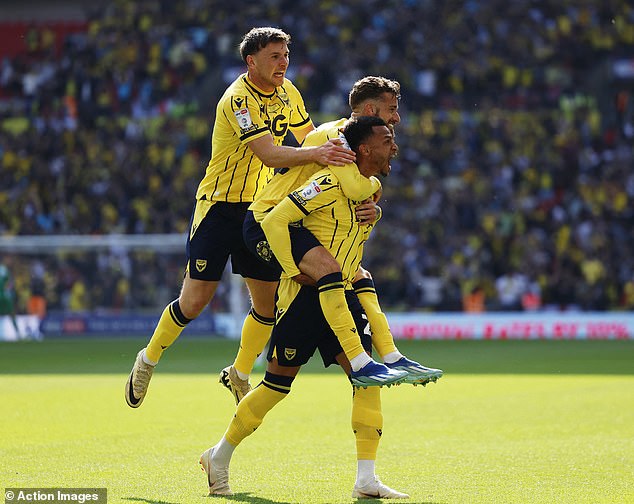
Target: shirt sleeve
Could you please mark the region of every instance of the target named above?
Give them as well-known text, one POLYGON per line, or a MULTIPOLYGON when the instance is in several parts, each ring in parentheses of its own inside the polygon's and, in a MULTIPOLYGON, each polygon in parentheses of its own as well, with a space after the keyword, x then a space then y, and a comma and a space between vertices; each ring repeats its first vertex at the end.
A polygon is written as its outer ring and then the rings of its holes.
POLYGON ((342 166, 329 166, 329 169, 334 173, 338 180, 342 191, 346 197, 354 201, 362 201, 368 198, 382 188, 381 183, 378 178, 372 176, 368 178, 364 176, 360 173, 356 164, 353 163, 342 166))
POLYGON ((225 103, 223 111, 236 135, 237 135, 241 142, 247 142, 265 135, 270 132, 269 128, 262 120, 260 114, 259 105, 255 99, 251 96, 241 95, 232 95, 225 103))

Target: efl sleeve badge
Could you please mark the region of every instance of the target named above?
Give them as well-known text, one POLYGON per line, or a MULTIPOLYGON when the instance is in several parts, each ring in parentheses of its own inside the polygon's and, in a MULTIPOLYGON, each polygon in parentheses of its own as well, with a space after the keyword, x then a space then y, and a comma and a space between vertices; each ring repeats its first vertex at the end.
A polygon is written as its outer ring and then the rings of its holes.
POLYGON ((247 130, 253 126, 253 124, 248 108, 242 108, 234 112, 236 118, 238 122, 239 127, 243 130, 247 130))

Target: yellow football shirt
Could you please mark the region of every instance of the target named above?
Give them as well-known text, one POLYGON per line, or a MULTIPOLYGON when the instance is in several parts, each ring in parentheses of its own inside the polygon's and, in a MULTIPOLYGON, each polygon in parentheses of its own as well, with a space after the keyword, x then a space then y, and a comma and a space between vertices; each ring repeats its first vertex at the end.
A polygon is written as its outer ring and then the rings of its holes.
MULTIPOLYGON (((261 222, 270 210, 294 190, 303 184, 325 167, 316 163, 307 164, 277 171, 265 188, 257 195, 254 202, 249 208, 253 211, 256 221, 261 222)), ((361 176, 355 163, 339 167, 329 166, 330 170, 335 174, 345 195, 354 200, 362 201, 369 197, 381 188, 381 182, 375 177, 368 178, 361 176)), ((338 120, 325 123, 309 133, 301 146, 319 146, 331 139, 339 137, 339 131, 345 124, 348 118, 343 118, 338 120)))
POLYGON ((266 185, 273 175, 273 170, 262 163, 248 147, 248 142, 270 133, 276 145, 282 145, 287 132, 305 128, 311 122, 300 93, 290 80, 285 79, 284 84, 271 93, 266 93, 257 88, 248 78, 246 73, 239 76, 227 89, 218 102, 211 142, 211 157, 204 177, 199 185, 196 196, 197 200, 220 201, 236 203, 253 201, 259 191, 266 185))
POLYGON ((291 246, 288 225, 301 220, 303 227, 307 228, 333 256, 341 267, 345 287, 349 289, 359 268, 363 252, 363 247, 374 225, 361 225, 356 221, 355 208, 360 202, 348 198, 342 191, 340 182, 332 170, 328 168, 318 172, 305 184, 282 200, 263 220, 262 225, 272 250, 284 271, 283 277, 291 277, 300 273, 291 254, 291 246))

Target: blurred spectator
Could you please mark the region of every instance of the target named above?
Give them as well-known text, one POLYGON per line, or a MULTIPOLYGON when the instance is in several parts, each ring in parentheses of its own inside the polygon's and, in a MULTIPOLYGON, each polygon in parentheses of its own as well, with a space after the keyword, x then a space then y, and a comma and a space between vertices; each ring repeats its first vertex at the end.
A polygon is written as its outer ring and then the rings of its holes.
POLYGON ((10 319, 16 334, 20 339, 20 330, 17 323, 15 305, 15 294, 12 274, 8 266, 5 262, 0 262, 0 316, 8 316, 10 319))
POLYGON ((499 309, 503 311, 519 311, 522 307, 522 300, 528 291, 528 281, 526 276, 514 270, 510 270, 499 277, 495 283, 499 305, 499 309))
POLYGON ((485 306, 485 294, 484 290, 481 286, 477 285, 467 293, 463 296, 463 310, 468 313, 482 313, 486 311, 485 306))
POLYGON ((43 320, 45 318, 47 310, 47 301, 45 291, 45 274, 46 274, 43 263, 37 260, 32 262, 30 276, 31 276, 30 289, 29 295, 26 308, 27 314, 37 316, 39 320, 43 320))
POLYGON ((527 291, 522 295, 521 302, 522 309, 525 311, 536 311, 540 309, 542 305, 541 294, 541 289, 537 282, 532 282, 529 286, 527 291))

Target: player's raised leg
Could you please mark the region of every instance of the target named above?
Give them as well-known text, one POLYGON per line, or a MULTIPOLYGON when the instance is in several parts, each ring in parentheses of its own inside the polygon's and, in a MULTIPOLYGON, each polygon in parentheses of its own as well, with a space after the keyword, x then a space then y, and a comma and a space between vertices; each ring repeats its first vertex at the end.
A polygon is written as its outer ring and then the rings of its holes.
POLYGON ((370 324, 372 335, 372 343, 381 357, 385 365, 391 369, 407 371, 406 383, 426 385, 430 381, 436 382, 443 374, 443 370, 427 367, 402 355, 398 350, 393 339, 386 316, 381 310, 371 274, 361 267, 355 278, 353 286, 370 324))
POLYGON ((126 384, 125 395, 127 404, 133 408, 138 408, 145 398, 154 369, 158 363, 164 351, 172 345, 190 321, 198 316, 211 300, 216 290, 218 282, 193 279, 187 274, 184 280, 179 298, 173 301, 164 309, 148 345, 138 353, 133 367, 126 384))
POLYGON ((330 253, 322 245, 311 249, 305 254, 298 265, 300 270, 311 277, 317 279, 316 283, 319 295, 319 301, 325 318, 338 340, 352 367, 351 378, 354 385, 361 386, 380 386, 398 383, 403 380, 404 374, 374 361, 363 348, 354 320, 348 308, 340 266, 330 253))

